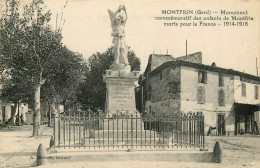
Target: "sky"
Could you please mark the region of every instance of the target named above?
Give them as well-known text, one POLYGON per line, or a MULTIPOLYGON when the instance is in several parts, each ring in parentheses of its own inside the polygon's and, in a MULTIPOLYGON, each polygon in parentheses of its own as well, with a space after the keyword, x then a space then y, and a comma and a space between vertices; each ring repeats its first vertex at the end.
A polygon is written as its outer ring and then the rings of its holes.
MULTIPOLYGON (((169 54, 175 57, 183 56, 187 53, 185 43, 187 38, 188 48, 188 54, 198 52, 202 52, 203 64, 210 65, 214 61, 218 67, 229 68, 254 75, 256 75, 256 57, 258 57, 258 65, 260 68, 260 5, 260 1, 242 0, 232 0, 227 2, 222 0, 214 1, 205 0, 191 1, 192 0, 154 1, 150 0, 140 1, 135 0, 129 1, 124 0, 110 1, 76 0, 69 0, 65 8, 61 10, 67 0, 44 0, 47 7, 53 14, 51 23, 55 28, 55 17, 58 12, 60 17, 62 12, 65 22, 62 32, 64 45, 73 51, 81 53, 86 59, 96 52, 103 52, 112 45, 111 27, 110 20, 107 9, 116 10, 120 4, 124 4, 126 7, 128 18, 125 28, 126 36, 126 42, 135 53, 141 60, 141 71, 144 71, 147 65, 149 55, 153 53, 158 54, 169 54), (191 26, 182 27, 168 26, 162 24, 167 21, 155 20, 155 17, 166 16, 162 14, 161 10, 199 10, 215 12, 220 12, 221 10, 232 11, 247 11, 249 16, 255 19, 250 22, 248 26, 223 26, 223 21, 221 22, 222 26, 199 26, 195 27, 191 26)), ((187 23, 192 21, 183 21, 187 23)), ((186 16, 184 15, 175 15, 178 16, 186 16)))

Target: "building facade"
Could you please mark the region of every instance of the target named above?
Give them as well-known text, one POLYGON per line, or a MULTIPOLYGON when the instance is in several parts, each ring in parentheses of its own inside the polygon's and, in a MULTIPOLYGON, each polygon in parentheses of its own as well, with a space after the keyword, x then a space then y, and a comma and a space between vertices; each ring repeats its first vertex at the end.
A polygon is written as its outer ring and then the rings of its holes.
POLYGON ((203 112, 205 119, 205 132, 211 127, 216 127, 216 132, 218 135, 233 134, 237 134, 243 132, 250 133, 256 130, 257 125, 259 125, 257 118, 260 104, 259 92, 260 82, 260 77, 258 77, 229 69, 220 68, 213 64, 210 66, 202 64, 202 54, 199 52, 182 57, 174 58, 169 56, 158 64, 158 60, 160 60, 161 55, 151 55, 144 75, 145 79, 142 84, 144 92, 144 107, 148 113, 161 113, 165 112, 172 113, 177 113, 182 112, 186 113, 193 112, 203 112), (152 62, 155 57, 156 62, 152 62))

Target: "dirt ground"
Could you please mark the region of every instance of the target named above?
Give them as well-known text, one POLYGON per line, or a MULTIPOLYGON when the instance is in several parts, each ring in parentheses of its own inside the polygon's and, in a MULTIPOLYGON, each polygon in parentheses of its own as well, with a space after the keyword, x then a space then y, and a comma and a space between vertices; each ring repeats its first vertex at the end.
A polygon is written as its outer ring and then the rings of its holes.
MULTIPOLYGON (((109 168, 120 167, 130 167, 134 168, 139 167, 145 167, 149 168, 162 167, 164 168, 169 167, 198 167, 202 168, 213 167, 260 167, 260 136, 243 135, 243 136, 205 136, 206 148, 211 152, 216 141, 219 141, 222 149, 222 163, 220 164, 199 163, 165 162, 156 162, 158 161, 150 162, 130 161, 124 162, 120 161, 116 162, 87 162, 64 163, 53 165, 48 165, 44 167, 93 167, 98 168, 104 167, 109 168)), ((53 128, 50 128, 45 125, 41 126, 40 136, 36 138, 31 136, 32 132, 32 125, 26 125, 24 126, 17 126, 9 128, 5 127, 0 127, 0 167, 30 167, 36 160, 36 151, 40 143, 41 143, 47 148, 49 144, 50 138, 53 132, 53 128)))
POLYGON ((3 127, 1 128, 0 133, 0 167, 31 167, 32 164, 35 160, 37 149, 40 143, 41 143, 47 148, 49 144, 50 138, 53 132, 53 128, 50 128, 45 125, 42 125, 40 131, 40 136, 36 138, 35 137, 31 137, 32 133, 32 125, 23 125, 25 126, 3 127))

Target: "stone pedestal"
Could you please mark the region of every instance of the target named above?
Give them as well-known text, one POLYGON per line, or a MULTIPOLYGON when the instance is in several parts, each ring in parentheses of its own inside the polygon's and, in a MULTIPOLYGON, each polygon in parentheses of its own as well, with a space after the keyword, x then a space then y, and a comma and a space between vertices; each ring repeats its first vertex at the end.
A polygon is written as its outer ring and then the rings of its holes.
POLYGON ((113 70, 107 70, 105 75, 103 77, 104 82, 106 82, 106 89, 107 87, 106 96, 106 113, 112 115, 117 113, 117 111, 124 111, 128 113, 129 114, 134 114, 136 110, 135 95, 135 90, 134 92, 135 85, 135 81, 136 83, 139 73, 140 72, 136 71, 130 72, 130 69, 126 68, 128 69, 117 70, 119 71, 113 70))

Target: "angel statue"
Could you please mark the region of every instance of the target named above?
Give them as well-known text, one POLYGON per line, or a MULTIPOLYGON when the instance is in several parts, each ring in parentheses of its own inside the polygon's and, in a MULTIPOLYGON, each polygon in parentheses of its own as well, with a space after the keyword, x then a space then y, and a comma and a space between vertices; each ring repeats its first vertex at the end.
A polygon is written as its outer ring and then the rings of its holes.
POLYGON ((124 5, 120 5, 116 12, 115 13, 112 11, 108 9, 109 15, 111 20, 112 34, 111 34, 113 37, 113 45, 112 52, 114 57, 114 61, 112 66, 121 68, 127 66, 128 66, 128 57, 127 59, 128 48, 125 42, 125 38, 124 40, 125 35, 124 28, 127 20, 127 16, 126 9, 124 5))

